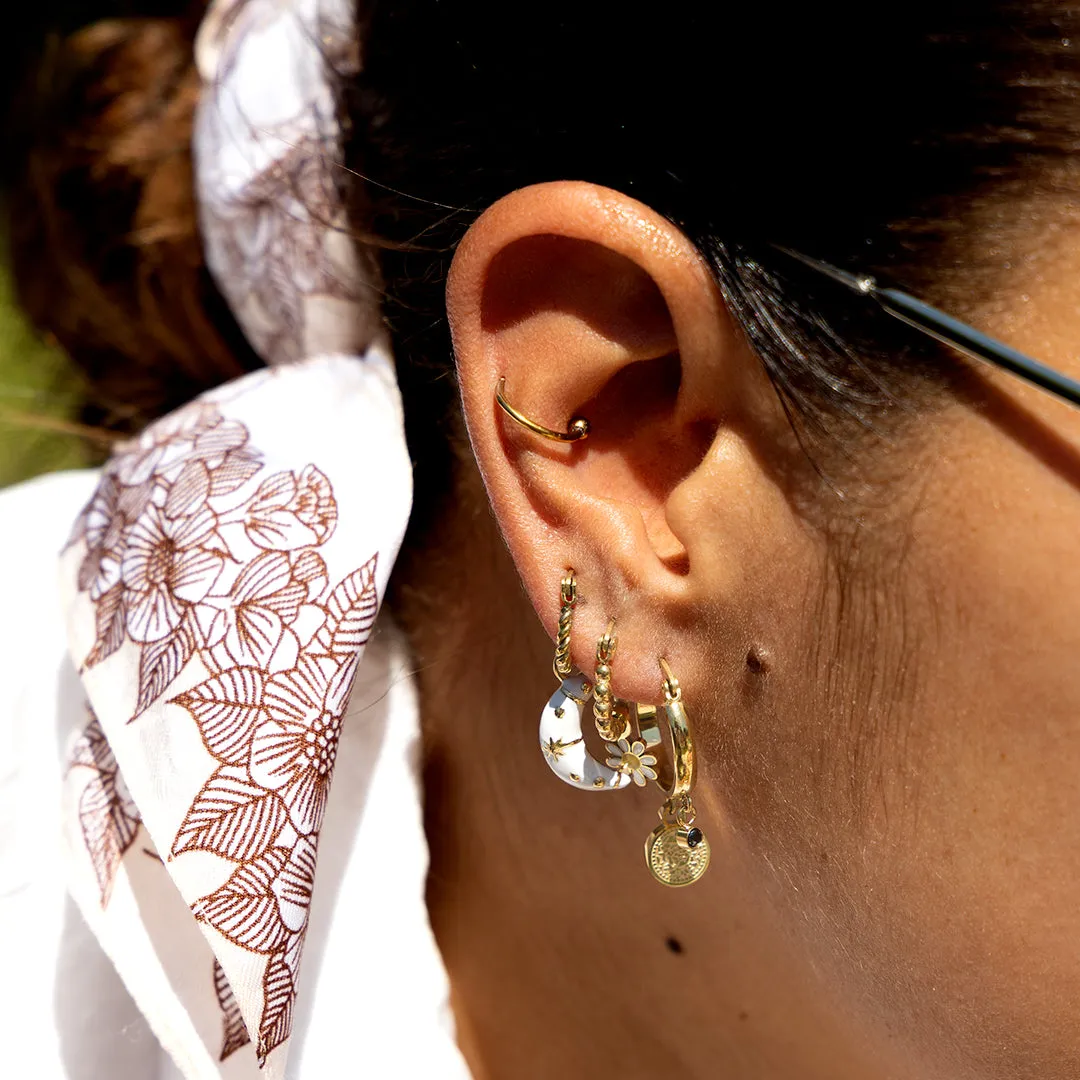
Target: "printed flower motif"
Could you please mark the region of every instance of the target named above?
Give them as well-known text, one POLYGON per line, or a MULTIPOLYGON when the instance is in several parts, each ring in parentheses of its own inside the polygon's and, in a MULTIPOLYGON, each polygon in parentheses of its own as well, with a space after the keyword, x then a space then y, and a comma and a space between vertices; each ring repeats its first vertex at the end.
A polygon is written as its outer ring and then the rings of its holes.
POLYGON ((127 591, 125 599, 128 634, 134 641, 148 643, 163 640, 179 627, 187 605, 200 602, 210 592, 224 565, 215 532, 217 522, 214 514, 205 507, 190 516, 170 518, 157 505, 151 505, 127 533, 127 544, 121 567, 122 579, 127 591))
MULTIPOLYGON (((201 434, 210 430, 222 421, 220 413, 212 406, 196 404, 177 411, 157 421, 121 449, 111 468, 120 483, 126 485, 139 485, 150 479, 153 474, 160 477, 176 464, 188 461, 194 456, 196 441, 201 434)), ((231 425, 239 429, 243 425, 231 425)))
POLYGON ((121 580, 122 536, 125 521, 119 507, 121 489, 113 477, 106 474, 99 485, 85 511, 84 536, 88 549, 78 571, 78 588, 88 592, 95 603, 121 580))
POLYGON ((154 485, 169 488, 175 480, 193 465, 200 464, 209 480, 208 494, 226 494, 237 489, 261 468, 261 458, 248 447, 248 431, 241 422, 224 419, 215 406, 198 402, 154 423, 132 442, 125 445, 109 465, 109 470, 124 488, 153 490, 154 485))
POLYGON ((632 744, 623 737, 617 744, 607 743, 606 748, 611 756, 606 761, 607 766, 629 775, 637 786, 645 786, 647 780, 657 780, 657 774, 653 767, 658 761, 654 755, 645 753, 646 745, 640 740, 635 740, 632 744))
POLYGON ((292 472, 281 472, 267 479, 259 488, 246 510, 245 527, 249 539, 259 547, 281 551, 321 545, 330 537, 336 525, 337 507, 330 483, 324 474, 312 465, 307 465, 299 475, 292 472))
MULTIPOLYGON (((234 864, 224 884, 192 903, 193 912, 240 948, 266 958, 256 1052, 260 1062, 290 1035, 298 969, 308 919, 319 829, 323 820, 349 688, 379 607, 375 578, 377 554, 331 587, 327 565, 317 550, 335 531, 338 507, 329 481, 314 465, 270 475, 248 498, 224 500, 263 470, 263 456, 250 445, 247 428, 204 401, 180 411, 120 450, 106 468, 97 492, 81 514, 70 543, 85 543, 77 584, 93 604, 96 640, 84 663, 92 668, 130 641, 138 651, 138 695, 131 721, 162 699, 196 654, 210 677, 168 701, 187 710, 217 765, 203 784, 172 841, 171 858, 198 851, 234 864)), ((79 805, 85 836, 106 903, 112 877, 139 824, 116 769, 93 766, 95 772, 79 805)), ((226 1020, 222 1057, 236 1050, 247 1031, 223 998, 225 988, 215 972, 215 986, 226 1020)))
POLYGON ((298 579, 288 557, 282 552, 263 552, 242 570, 227 597, 210 596, 197 610, 207 646, 212 648, 223 642, 232 663, 268 669, 276 652, 285 644, 290 645, 283 667, 294 667, 300 646, 295 634, 287 628, 296 619, 308 595, 307 583, 298 579))
POLYGON ((255 859, 241 863, 226 881, 212 893, 195 901, 191 908, 196 918, 211 925, 236 945, 258 953, 270 954, 288 945, 294 935, 301 935, 307 923, 314 877, 316 850, 314 840, 300 836, 292 847, 274 846, 255 859))
POLYGON ((316 661, 304 656, 297 668, 275 675, 266 685, 263 697, 267 718, 256 727, 252 741, 249 771, 254 781, 269 790, 279 792, 288 809, 293 826, 302 837, 316 833, 322 820, 337 752, 345 695, 337 692, 341 679, 328 680, 316 661))

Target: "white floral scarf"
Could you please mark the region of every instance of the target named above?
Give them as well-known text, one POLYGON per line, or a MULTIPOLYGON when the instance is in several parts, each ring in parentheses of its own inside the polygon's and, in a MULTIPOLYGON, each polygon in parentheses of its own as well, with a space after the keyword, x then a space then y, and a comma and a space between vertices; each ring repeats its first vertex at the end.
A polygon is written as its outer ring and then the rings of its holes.
MULTIPOLYGON (((218 0, 203 25, 196 53, 205 85, 194 137, 198 185, 209 264, 250 340, 271 367, 212 392, 158 422, 113 455, 61 558, 71 657, 79 669, 88 704, 85 729, 70 749, 65 814, 72 894, 163 1044, 186 1078, 300 1075, 287 1061, 291 1035, 303 1038, 303 1076, 362 1074, 360 1039, 394 1008, 393 985, 445 1011, 445 982, 423 910, 424 851, 414 768, 415 706, 403 647, 390 625, 374 636, 376 619, 411 508, 411 471, 394 368, 380 330, 375 267, 343 230, 340 130, 328 66, 347 74, 359 65, 350 6, 343 0, 218 0), (397 956, 372 939, 368 918, 411 936, 397 956), (413 968, 362 980, 356 970, 369 957, 387 966, 411 956, 413 968), (407 853, 373 883, 387 832, 407 853), (317 854, 328 843, 334 855, 328 880, 316 875, 317 854), (302 968, 301 957, 314 939, 318 956, 302 968)), ((414 1062, 430 1052, 441 1077, 463 1069, 453 1048, 412 1049, 414 1062)))

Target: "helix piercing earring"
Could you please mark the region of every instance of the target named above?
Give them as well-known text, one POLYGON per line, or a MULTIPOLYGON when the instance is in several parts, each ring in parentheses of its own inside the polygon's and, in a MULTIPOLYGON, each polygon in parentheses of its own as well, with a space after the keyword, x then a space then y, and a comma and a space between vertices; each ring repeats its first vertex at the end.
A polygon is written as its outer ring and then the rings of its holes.
POLYGON ((511 405, 505 398, 505 377, 500 377, 495 390, 496 401, 503 411, 516 422, 536 434, 552 440, 566 442, 582 441, 588 437, 590 430, 590 422, 585 417, 575 417, 570 420, 567 431, 563 432, 548 428, 532 420, 511 405))
POLYGON ((587 679, 573 668, 569 658, 573 613, 578 598, 574 571, 570 569, 560 583, 560 618, 553 667, 556 677, 562 681, 542 712, 539 730, 540 745, 546 761, 554 773, 567 783, 582 790, 615 790, 623 788, 631 782, 631 776, 625 771, 608 767, 596 760, 586 748, 582 734, 582 725, 587 700, 593 688, 587 679))
POLYGON ((669 727, 672 741, 673 769, 671 787, 666 800, 659 810, 660 823, 647 838, 645 844, 645 862, 656 879, 666 886, 681 886, 691 884, 699 879, 708 867, 711 853, 709 843, 701 829, 694 825, 696 815, 691 796, 694 781, 695 755, 687 714, 682 702, 682 689, 667 662, 662 657, 659 661, 664 677, 664 703, 661 708, 669 727))

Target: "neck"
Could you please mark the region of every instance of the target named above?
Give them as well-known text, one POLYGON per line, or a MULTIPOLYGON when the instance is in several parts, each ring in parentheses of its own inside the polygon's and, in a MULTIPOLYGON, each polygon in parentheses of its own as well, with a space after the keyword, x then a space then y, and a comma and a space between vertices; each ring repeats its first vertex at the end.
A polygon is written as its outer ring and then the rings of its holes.
MULTIPOLYGON (((644 863, 643 844, 662 798, 655 786, 616 793, 582 793, 562 784, 547 769, 537 744, 539 712, 556 686, 551 674, 551 646, 524 594, 494 524, 486 514, 461 511, 439 529, 439 555, 406 556, 398 577, 395 608, 416 653, 424 731, 426 824, 431 856, 427 898, 434 931, 448 969, 461 1046, 476 1077, 581 1078, 617 1074, 629 1080, 667 1075, 798 1080, 859 1080, 879 1074, 804 957, 783 933, 760 877, 751 872, 737 836, 717 822, 704 822, 712 844, 712 865, 692 887, 668 890, 653 880, 644 863)), ((459 506, 475 506, 480 484, 475 478, 459 506)))

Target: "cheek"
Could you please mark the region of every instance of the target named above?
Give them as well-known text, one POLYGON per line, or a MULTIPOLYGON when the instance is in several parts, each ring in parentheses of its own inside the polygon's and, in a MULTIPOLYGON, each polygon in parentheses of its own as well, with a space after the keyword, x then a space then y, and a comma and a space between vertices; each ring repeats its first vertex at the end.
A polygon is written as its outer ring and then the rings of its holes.
POLYGON ((899 756, 891 785, 901 796, 900 826, 879 874, 891 891, 895 945, 913 957, 923 1004, 941 1027, 959 1032, 999 1068, 1009 1061, 1026 1075, 1080 1076, 1080 1034, 1076 1025, 1080 988, 1080 563, 1080 487, 999 431, 971 417, 949 439, 954 452, 929 467, 928 499, 915 520, 907 589, 918 634, 907 633, 918 662, 908 754, 899 756))
POLYGON ((792 636, 803 635, 802 664, 781 670, 729 731, 727 790, 777 897, 814 964, 850 997, 852 1011, 888 1039, 899 1036, 926 1065, 926 1076, 1080 1076, 1080 753, 1080 488, 989 426, 971 419, 969 429, 951 432, 951 454, 932 458, 903 553, 882 561, 867 557, 851 576, 822 574, 822 605, 803 611, 792 636))

